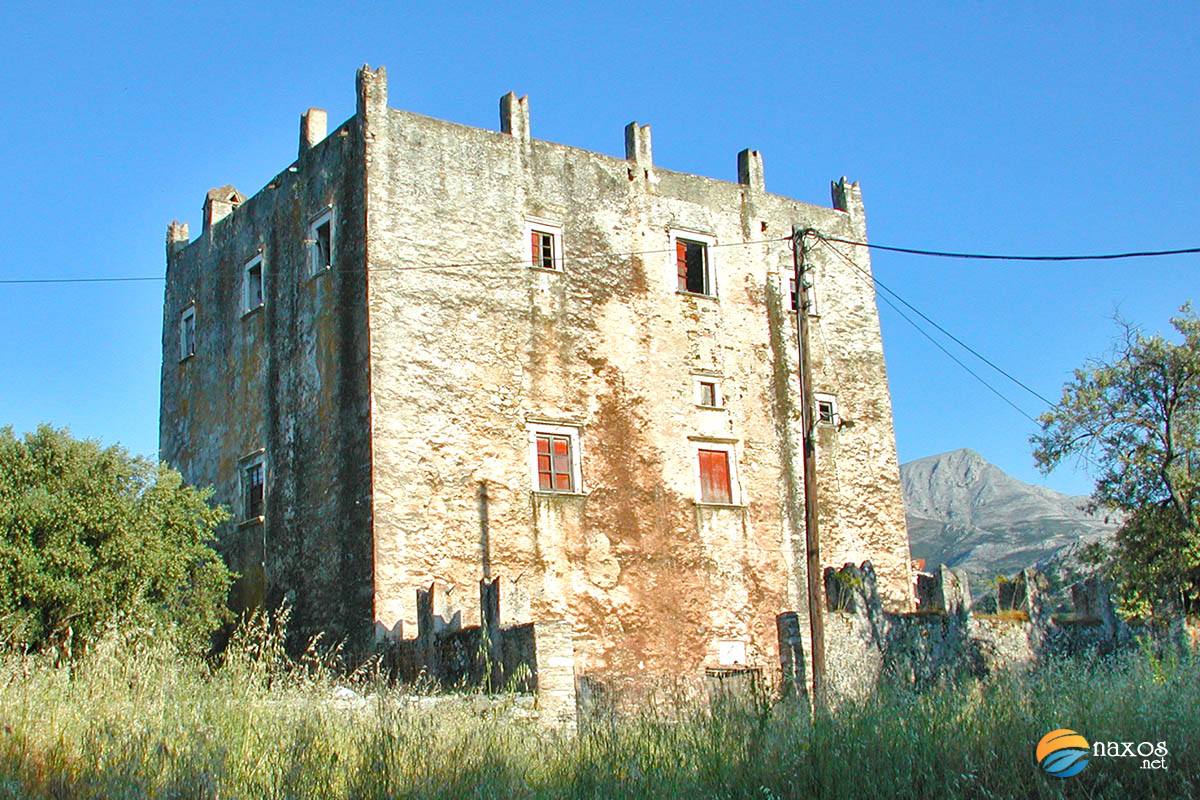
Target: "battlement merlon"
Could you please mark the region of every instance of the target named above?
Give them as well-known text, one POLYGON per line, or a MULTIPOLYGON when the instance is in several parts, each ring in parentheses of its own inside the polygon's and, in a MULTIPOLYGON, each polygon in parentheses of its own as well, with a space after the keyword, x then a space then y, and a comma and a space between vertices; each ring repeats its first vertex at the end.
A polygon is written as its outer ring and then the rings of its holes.
MULTIPOLYGON (((370 137, 371 117, 388 113, 388 90, 386 67, 373 68, 364 64, 356 73, 356 116, 338 128, 339 135, 346 136, 345 126, 356 123, 370 137)), ((500 99, 500 132, 512 136, 527 147, 531 140, 529 98, 510 92, 500 99)), ((651 127, 633 121, 625 129, 625 160, 635 162, 651 185, 657 183, 653 164, 651 127)), ((852 223, 864 229, 859 232, 865 235, 865 215, 859 183, 842 177, 831 183, 832 207, 849 215, 852 223)), ((230 214, 247 199, 231 185, 212 190, 206 196, 202 233, 207 233, 211 226, 230 214), (212 193, 231 189, 229 196, 214 198, 212 193)), ((300 158, 328 137, 328 115, 324 109, 310 108, 301 115, 299 151, 300 158)), ((737 153, 737 184, 766 195, 762 155, 760 151, 747 149, 737 153)), ((173 253, 185 248, 189 242, 174 240, 173 253)), ((277 177, 264 188, 275 189, 281 184, 277 177)), ((296 173, 299 161, 287 169, 296 173)), ((797 204, 811 205, 794 199, 797 204)), ((466 129, 481 130, 464 125, 466 129)))
POLYGON ((528 96, 522 96, 518 98, 515 92, 510 92, 500 98, 500 129, 502 133, 510 134, 518 141, 524 144, 528 144, 531 137, 528 96))
POLYGON ((327 137, 328 114, 324 109, 310 108, 301 115, 300 126, 299 156, 302 158, 306 152, 327 137))

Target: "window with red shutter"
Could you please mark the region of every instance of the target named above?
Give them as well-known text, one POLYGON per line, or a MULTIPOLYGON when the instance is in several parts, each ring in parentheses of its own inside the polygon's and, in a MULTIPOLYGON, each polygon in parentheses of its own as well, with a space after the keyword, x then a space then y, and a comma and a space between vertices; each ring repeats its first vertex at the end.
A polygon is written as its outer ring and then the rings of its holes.
POLYGON ((536 442, 538 485, 540 491, 561 492, 574 492, 574 485, 572 463, 571 440, 569 436, 550 434, 536 434, 536 442))
POLYGON ((702 242, 676 238, 676 266, 679 291, 697 294, 712 294, 710 278, 708 272, 707 245, 702 242))
POLYGON ((729 504, 733 502, 731 486, 728 451, 700 449, 698 452, 700 476, 701 502, 729 504))
POLYGON ((539 222, 539 227, 530 226, 529 231, 531 266, 541 269, 556 270, 561 269, 561 253, 557 251, 561 248, 561 232, 557 228, 541 227, 539 222))
POLYGON ((676 240, 676 262, 678 285, 678 291, 688 291, 687 244, 682 240, 676 240))

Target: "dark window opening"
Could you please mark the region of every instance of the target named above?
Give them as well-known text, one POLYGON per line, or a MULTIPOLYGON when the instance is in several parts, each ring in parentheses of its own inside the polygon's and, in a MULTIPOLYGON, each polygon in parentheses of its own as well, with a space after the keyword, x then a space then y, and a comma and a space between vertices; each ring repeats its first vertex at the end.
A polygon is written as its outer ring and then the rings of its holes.
POLYGON ((832 424, 835 422, 836 410, 833 400, 817 400, 818 417, 818 421, 822 423, 832 424))
POLYGON ((332 236, 331 219, 328 218, 313 228, 312 258, 314 274, 332 267, 332 236))
POLYGON ((247 309, 253 309, 263 305, 263 273, 261 260, 248 268, 246 273, 247 287, 247 309))
POLYGON ((572 465, 571 440, 569 436, 546 434, 536 434, 538 483, 539 490, 557 492, 574 492, 574 485, 572 465))
POLYGON ((195 316, 193 311, 189 310, 184 315, 182 319, 182 328, 181 332, 182 338, 181 349, 182 353, 182 357, 186 358, 195 355, 196 351, 195 316))
POLYGON ((700 405, 716 407, 718 404, 717 386, 715 382, 705 381, 699 382, 700 392, 700 405))
POLYGON ((531 232, 531 243, 532 263, 534 267, 549 269, 555 269, 554 234, 536 230, 531 232))
POLYGON ((264 465, 260 463, 256 463, 249 466, 245 469, 245 516, 248 521, 264 516, 264 486, 265 482, 264 465))
POLYGON ((704 243, 682 239, 676 239, 677 274, 679 291, 699 294, 711 294, 707 260, 707 247, 704 243))
POLYGON ((731 484, 729 466, 729 452, 722 450, 708 450, 700 449, 698 453, 700 471, 701 497, 701 502, 731 504, 732 500, 731 484))

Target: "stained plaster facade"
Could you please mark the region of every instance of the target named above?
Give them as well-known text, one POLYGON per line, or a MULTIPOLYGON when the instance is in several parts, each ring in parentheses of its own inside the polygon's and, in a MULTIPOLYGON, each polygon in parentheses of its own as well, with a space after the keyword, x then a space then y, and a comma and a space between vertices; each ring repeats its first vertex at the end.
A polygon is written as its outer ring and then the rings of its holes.
MULTIPOLYGON (((617 680, 694 674, 731 660, 778 671, 777 614, 794 609, 806 620, 797 335, 789 298, 792 225, 810 226, 837 238, 864 240, 865 220, 858 184, 834 184, 835 209, 817 207, 766 192, 759 153, 739 153, 736 184, 655 167, 648 126, 629 125, 624 160, 531 138, 527 100, 503 97, 500 132, 472 128, 388 108, 385 71, 359 71, 357 114, 325 139, 306 114, 299 161, 189 244, 178 227, 169 232, 161 432, 162 457, 195 483, 215 485, 217 501, 239 507, 243 459, 261 448, 268 468, 265 519, 226 526, 222 544, 244 576, 238 593, 247 603, 292 596, 300 628, 411 639, 416 633, 416 589, 437 581, 469 625, 480 578, 500 578, 504 624, 562 619, 573 627, 576 673, 617 680), (574 433, 582 484, 569 494, 534 491, 529 428, 549 424, 574 433), (671 236, 705 238, 716 296, 678 293, 671 236), (735 502, 723 505, 697 502, 697 450, 701 446, 731 449, 735 502), (306 224, 329 204, 334 208, 334 268, 308 277, 306 224), (261 247, 267 274, 265 306, 243 317, 238 292, 244 264, 261 247), (553 271, 530 265, 529 221, 560 229, 561 261, 553 271), (197 355, 179 359, 179 313, 195 302, 197 355), (723 408, 699 407, 696 376, 719 382, 723 408)), ((911 605, 911 578, 885 367, 872 284, 851 265, 822 246, 810 248, 819 315, 813 324, 814 389, 836 396, 841 423, 818 430, 823 564, 873 561, 884 602, 900 611, 911 605)), ((869 275, 867 250, 841 245, 851 262, 869 275)))

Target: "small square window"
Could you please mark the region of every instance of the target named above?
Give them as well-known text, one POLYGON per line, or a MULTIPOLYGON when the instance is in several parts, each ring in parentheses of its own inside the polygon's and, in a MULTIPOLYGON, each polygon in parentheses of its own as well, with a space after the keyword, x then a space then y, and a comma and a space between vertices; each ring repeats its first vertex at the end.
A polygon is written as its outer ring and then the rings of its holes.
POLYGON ((553 234, 535 230, 531 232, 532 242, 532 265, 545 269, 555 269, 556 259, 553 234))
POLYGON ((265 516, 265 462, 261 454, 242 464, 243 521, 255 521, 265 516))
POLYGON ((307 242, 309 247, 310 269, 313 276, 332 269, 334 258, 333 211, 332 207, 317 216, 309 226, 307 242))
POLYGON ((581 484, 579 429, 569 426, 547 425, 529 425, 530 434, 532 487, 535 491, 555 493, 579 493, 581 484))
POLYGON ((836 400, 834 396, 826 394, 816 394, 814 398, 816 403, 816 421, 820 424, 836 425, 838 421, 838 412, 836 400))
POLYGON ((526 238, 529 243, 530 264, 533 268, 559 271, 563 270, 562 237, 562 230, 560 226, 541 221, 527 220, 526 225, 526 238))
POLYGON ((243 313, 247 313, 261 307, 264 303, 263 257, 259 254, 246 263, 243 273, 243 313))
POLYGON ((191 304, 180 315, 180 360, 185 360, 195 355, 196 351, 195 312, 195 305, 191 304))
POLYGON ((720 379, 715 376, 700 375, 694 377, 695 393, 695 402, 699 407, 718 408, 723 407, 724 401, 721 390, 720 379))

